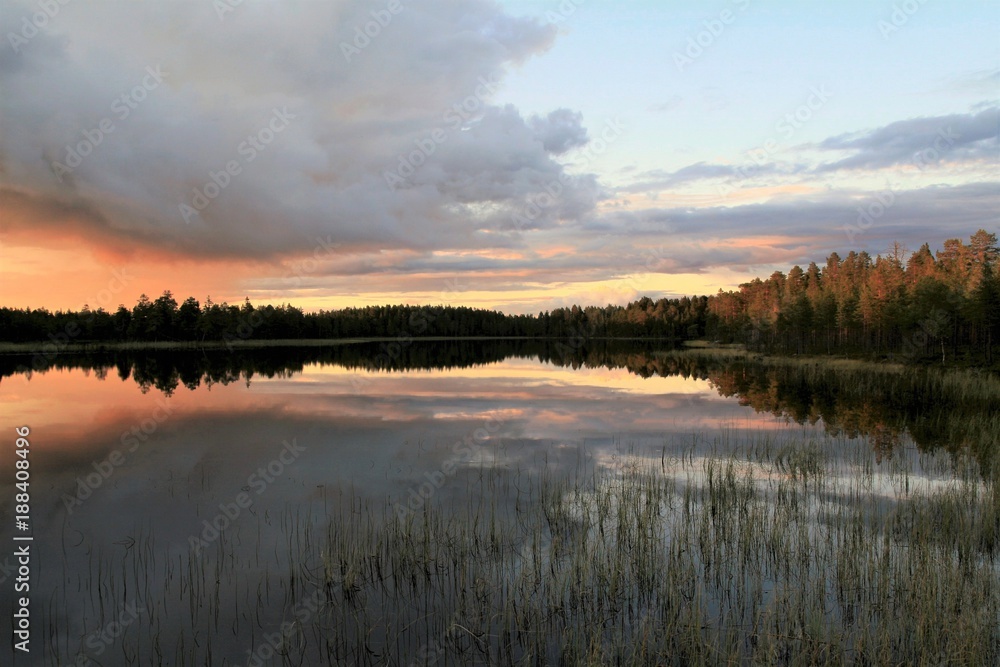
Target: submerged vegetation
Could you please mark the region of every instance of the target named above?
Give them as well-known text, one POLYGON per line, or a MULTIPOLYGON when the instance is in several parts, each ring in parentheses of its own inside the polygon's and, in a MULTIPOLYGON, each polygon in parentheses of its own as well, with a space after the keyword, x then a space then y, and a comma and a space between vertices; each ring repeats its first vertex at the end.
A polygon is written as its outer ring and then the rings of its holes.
MULTIPOLYGON (((226 533, 204 553, 168 554, 142 531, 124 549, 99 556, 82 588, 90 596, 84 616, 89 632, 130 604, 140 604, 144 622, 126 629, 121 639, 123 656, 157 656, 151 664, 467 665, 912 664, 985 665, 1000 662, 1000 495, 971 458, 958 454, 907 454, 876 465, 868 442, 815 434, 786 438, 767 432, 723 432, 666 442, 658 451, 621 450, 594 467, 563 475, 541 461, 531 468, 482 467, 448 504, 435 497, 417 511, 405 511, 396 501, 345 493, 329 500, 328 520, 290 508, 284 516, 258 516, 245 532, 279 531, 274 544, 240 549, 238 536, 226 533), (234 638, 251 638, 249 646, 234 645, 234 638), (161 628, 180 619, 180 630, 161 628)), ((71 660, 81 648, 71 643, 53 647, 53 654, 71 660)), ((50 601, 53 617, 64 602, 58 594, 50 601)))

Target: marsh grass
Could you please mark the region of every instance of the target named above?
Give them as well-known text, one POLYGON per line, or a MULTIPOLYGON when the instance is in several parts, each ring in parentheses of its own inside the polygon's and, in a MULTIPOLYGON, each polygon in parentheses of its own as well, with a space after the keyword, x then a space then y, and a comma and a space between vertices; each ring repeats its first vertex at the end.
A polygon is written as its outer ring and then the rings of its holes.
MULTIPOLYGON (((245 657, 284 621, 290 622, 267 665, 440 665, 939 664, 983 665, 1000 663, 1000 505, 996 485, 971 455, 922 452, 875 464, 867 441, 814 436, 783 440, 768 432, 723 432, 667 443, 658 451, 624 451, 602 465, 560 475, 544 465, 531 469, 486 468, 448 504, 428 502, 420 512, 398 515, 390 501, 347 493, 322 517, 291 509, 279 516, 260 513, 237 534, 226 533, 201 556, 162 549, 147 530, 138 529, 128 545, 92 553, 87 572, 48 601, 50 618, 85 590, 84 626, 104 628, 130 599, 144 601, 141 622, 126 628, 112 649, 119 664, 258 664, 245 657), (296 602, 313 595, 320 602, 307 614, 296 613, 296 602), (268 532, 280 536, 265 547, 268 532)), ((49 644, 62 665, 86 649, 64 637, 49 644)))
MULTIPOLYGON (((901 495, 894 511, 886 513, 872 483, 873 468, 867 467, 832 501, 817 448, 778 448, 771 459, 763 446, 751 462, 745 458, 689 457, 674 477, 638 460, 608 479, 541 481, 541 504, 522 524, 533 548, 511 566, 530 574, 521 596, 505 597, 496 614, 517 628, 521 619, 548 619, 538 632, 519 635, 521 653, 484 655, 490 663, 518 662, 535 655, 572 662, 588 660, 629 664, 756 662, 771 664, 862 662, 954 661, 975 664, 995 659, 997 606, 993 544, 988 538, 996 520, 979 482, 969 475, 953 490, 929 498, 901 495)), ((503 587, 501 579, 492 579, 492 587, 503 587)))

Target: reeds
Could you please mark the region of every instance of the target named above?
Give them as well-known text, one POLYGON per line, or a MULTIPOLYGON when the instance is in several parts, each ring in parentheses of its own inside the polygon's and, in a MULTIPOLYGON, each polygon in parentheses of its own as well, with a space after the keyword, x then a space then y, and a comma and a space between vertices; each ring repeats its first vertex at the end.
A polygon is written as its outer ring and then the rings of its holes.
MULTIPOLYGON (((71 582, 49 604, 52 615, 69 599, 85 593, 87 628, 101 628, 130 600, 142 601, 141 622, 125 629, 114 649, 121 664, 253 664, 272 645, 270 664, 440 665, 935 664, 983 665, 1000 663, 1000 507, 996 485, 970 455, 902 453, 878 466, 865 442, 817 434, 784 441, 767 432, 729 432, 664 444, 661 449, 618 453, 612 464, 561 475, 542 465, 540 471, 487 468, 450 504, 428 502, 419 512, 399 515, 389 501, 344 494, 327 518, 291 508, 281 517, 259 512, 235 533, 227 532, 202 555, 163 552, 145 529, 114 553, 95 553, 85 581, 71 582), (300 602, 316 600, 306 614, 300 602)), ((62 665, 87 649, 64 638, 50 646, 62 665)))

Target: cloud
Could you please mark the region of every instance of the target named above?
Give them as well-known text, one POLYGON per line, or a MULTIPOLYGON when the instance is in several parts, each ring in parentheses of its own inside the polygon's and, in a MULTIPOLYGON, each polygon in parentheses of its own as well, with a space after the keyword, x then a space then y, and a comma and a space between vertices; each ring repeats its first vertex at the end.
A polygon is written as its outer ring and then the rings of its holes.
POLYGON ((653 113, 664 113, 672 110, 678 107, 685 100, 682 96, 675 94, 667 97, 663 102, 648 106, 648 110, 653 113))
POLYGON ((632 182, 619 188, 620 192, 636 193, 656 191, 710 181, 726 180, 731 184, 769 176, 771 182, 778 183, 807 174, 823 174, 841 171, 864 170, 875 171, 905 165, 923 168, 931 164, 961 162, 974 166, 995 167, 1000 159, 1000 108, 992 104, 969 113, 898 121, 874 130, 844 134, 828 138, 819 143, 795 147, 796 152, 812 148, 824 153, 837 151, 853 153, 836 161, 818 164, 803 154, 791 160, 768 160, 769 152, 759 149, 749 151, 735 164, 697 162, 673 171, 657 170, 646 171, 633 177, 632 182))
MULTIPOLYGON (((541 208, 525 227, 536 228, 554 224, 561 220, 574 218, 591 210, 600 193, 596 178, 589 175, 569 177, 560 163, 554 161, 538 135, 538 128, 528 126, 513 106, 488 107, 478 119, 451 133, 436 151, 433 161, 417 171, 402 190, 419 193, 432 189, 441 198, 441 205, 453 204, 460 207, 469 229, 497 231, 510 228, 513 215, 523 216, 533 200, 545 193, 558 190, 558 195, 550 205, 541 208)), ((556 126, 547 120, 542 128, 551 132, 556 126)))
POLYGON ((740 271, 758 271, 760 266, 778 265, 786 268, 795 263, 821 262, 833 251, 845 253, 853 249, 878 253, 897 240, 914 250, 926 241, 938 246, 947 238, 964 238, 980 228, 996 229, 996 211, 1000 209, 1000 191, 993 182, 983 182, 956 186, 935 186, 879 193, 863 190, 838 190, 808 196, 782 197, 759 203, 735 206, 650 208, 593 215, 582 225, 595 240, 595 246, 582 246, 567 260, 581 267, 593 255, 601 254, 615 258, 605 275, 614 276, 642 268, 663 273, 708 273, 727 268, 740 271), (864 223, 862 232, 848 235, 844 228, 857 225, 860 214, 881 196, 892 201, 872 223, 864 223))
POLYGON ((645 180, 627 186, 622 190, 629 192, 640 192, 655 189, 660 189, 697 181, 732 177, 735 173, 734 166, 721 164, 711 164, 704 162, 698 162, 669 173, 662 170, 654 170, 643 173, 638 177, 645 180))
MULTIPOLYGON (((708 277, 723 272, 742 272, 746 277, 815 261, 821 264, 831 252, 867 251, 873 254, 885 251, 896 240, 913 250, 926 241, 939 248, 946 238, 966 238, 979 227, 994 228, 1000 193, 993 183, 977 183, 960 186, 937 186, 891 192, 891 206, 862 232, 849 235, 844 228, 857 225, 860 213, 876 200, 876 193, 860 190, 835 191, 807 197, 781 198, 761 203, 726 207, 669 207, 591 214, 573 226, 542 231, 531 245, 502 252, 489 251, 450 253, 428 251, 384 252, 333 258, 296 286, 303 289, 335 292, 346 284, 376 292, 388 276, 406 276, 404 292, 437 298, 445 291, 447 299, 469 299, 468 294, 490 292, 500 299, 504 293, 537 293, 539 286, 551 287, 548 299, 579 300, 587 285, 609 285, 624 280, 627 291, 615 291, 620 302, 644 293, 653 296, 686 293, 671 277, 689 273, 708 277), (637 274, 644 277, 638 281, 628 278, 637 274)), ((520 294, 506 305, 519 313, 538 310, 520 294)), ((254 286, 265 291, 281 289, 283 281, 261 278, 254 286)))
MULTIPOLYGON (((483 245, 482 230, 501 229, 550 183, 565 175, 555 157, 587 142, 581 114, 565 109, 525 120, 515 108, 494 101, 507 70, 550 48, 556 28, 533 19, 512 17, 488 0, 444 3, 407 4, 370 38, 363 33, 372 19, 367 3, 243 3, 220 19, 211 3, 171 2, 154 7, 115 3, 63 7, 47 28, 18 50, 0 50, 0 84, 6 101, 0 151, 4 201, 16 202, 18 215, 3 222, 6 231, 59 230, 90 242, 186 257, 269 259, 311 251, 316 238, 332 237, 344 253, 389 249, 468 248, 483 245), (402 171, 408 174, 391 188, 385 175, 402 171), (149 71, 162 71, 161 82, 150 78, 149 71)), ((532 223, 541 228, 590 211, 599 196, 596 178, 587 175, 567 181, 558 201, 532 223)), ((27 1, 4 4, 4 23, 14 25, 37 9, 27 1)))
POLYGON ((941 159, 951 162, 997 162, 1000 145, 1000 107, 993 106, 972 114, 959 114, 903 120, 866 132, 846 134, 828 138, 817 146, 824 151, 848 151, 854 153, 845 158, 821 165, 816 170, 821 173, 842 170, 865 169, 878 169, 906 164, 920 164, 941 159))
POLYGON ((632 182, 619 188, 618 192, 629 193, 651 193, 656 194, 667 189, 710 181, 723 182, 735 188, 742 181, 767 177, 770 182, 777 184, 808 171, 809 167, 802 163, 792 163, 784 161, 759 162, 747 157, 742 163, 732 165, 726 164, 700 162, 688 165, 672 172, 661 170, 654 170, 645 172, 636 177, 632 182))
POLYGON ((549 113, 547 117, 535 116, 531 118, 530 124, 536 136, 543 144, 546 151, 557 154, 565 153, 571 149, 585 145, 588 140, 586 128, 582 126, 582 114, 568 109, 559 109, 549 113))
MULTIPOLYGON (((890 210, 856 238, 856 246, 875 249, 887 239, 916 245, 995 226, 998 108, 994 100, 962 113, 907 120, 773 151, 762 148, 651 171, 645 161, 665 126, 631 125, 629 167, 605 166, 619 157, 593 161, 602 120, 565 107, 528 115, 503 102, 508 74, 555 45, 556 26, 509 15, 493 0, 406 4, 388 20, 373 23, 371 2, 240 3, 220 19, 213 2, 125 3, 69 3, 20 49, 0 48, 3 131, 0 135, 0 232, 24 246, 91 249, 95 255, 127 256, 133 266, 154 265, 134 287, 158 292, 172 275, 197 276, 216 294, 219 275, 232 275, 226 296, 255 285, 277 301, 289 294, 308 300, 362 293, 392 300, 398 293, 443 293, 445 280, 458 275, 486 301, 496 292, 512 302, 600 291, 598 284, 645 270, 664 276, 805 262, 851 248, 844 229, 886 180, 879 170, 892 169, 896 199, 890 210), (941 139, 940 168, 913 179, 897 170, 941 139), (306 271, 297 272, 293 264, 314 256, 319 239, 325 241, 306 271), (615 189, 588 169, 610 168, 615 189), (730 185, 741 190, 718 207, 720 192, 730 185), (928 188, 932 179, 953 184, 928 188)), ((0 5, 0 20, 12 27, 38 10, 35 0, 9 0, 0 5)), ((681 95, 662 95, 632 109, 640 115, 669 112, 685 104, 681 95)), ((993 68, 971 75, 987 87, 997 80, 993 68)), ((699 92, 713 103, 724 88, 705 86, 699 92)), ((683 113, 671 131, 685 133, 683 113)))
MULTIPOLYGON (((713 207, 681 209, 661 209, 654 215, 652 211, 643 212, 648 219, 668 219, 675 233, 725 237, 784 234, 809 238, 833 229, 839 234, 841 225, 858 217, 857 208, 872 202, 876 193, 856 190, 832 192, 821 196, 786 198, 762 203, 730 207, 713 207)), ((917 230, 926 235, 930 228, 941 234, 953 229, 957 232, 971 227, 989 225, 1000 202, 1000 192, 993 183, 975 183, 959 186, 934 186, 912 190, 893 191, 893 203, 887 209, 876 227, 917 230)))
POLYGON ((994 101, 989 106, 996 105, 996 96, 1000 89, 1000 68, 989 68, 965 73, 953 77, 934 92, 954 92, 971 93, 977 95, 987 95, 992 97, 994 101))

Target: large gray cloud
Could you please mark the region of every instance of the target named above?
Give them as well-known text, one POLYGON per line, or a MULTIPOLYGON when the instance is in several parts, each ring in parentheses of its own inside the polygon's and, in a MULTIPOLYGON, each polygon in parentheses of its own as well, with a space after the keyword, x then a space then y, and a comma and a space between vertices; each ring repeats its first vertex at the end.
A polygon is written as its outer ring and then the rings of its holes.
MULTIPOLYGON (((483 245, 481 230, 500 228, 556 179, 565 181, 557 204, 532 220, 540 228, 589 211, 598 195, 595 178, 566 179, 554 156, 586 142, 580 115, 562 108, 541 119, 524 119, 517 110, 497 103, 506 70, 550 48, 556 29, 535 20, 507 16, 498 4, 486 0, 402 3, 394 15, 379 3, 335 2, 241 3, 220 17, 215 4, 202 2, 66 4, 30 41, 0 50, 4 129, 0 139, 3 200, 17 211, 2 223, 6 229, 43 223, 113 244, 134 245, 201 257, 274 257, 311 249, 315 238, 331 236, 346 252, 385 248, 471 247, 483 245)), ((38 10, 33 2, 4 3, 3 25, 15 26, 38 10)))

